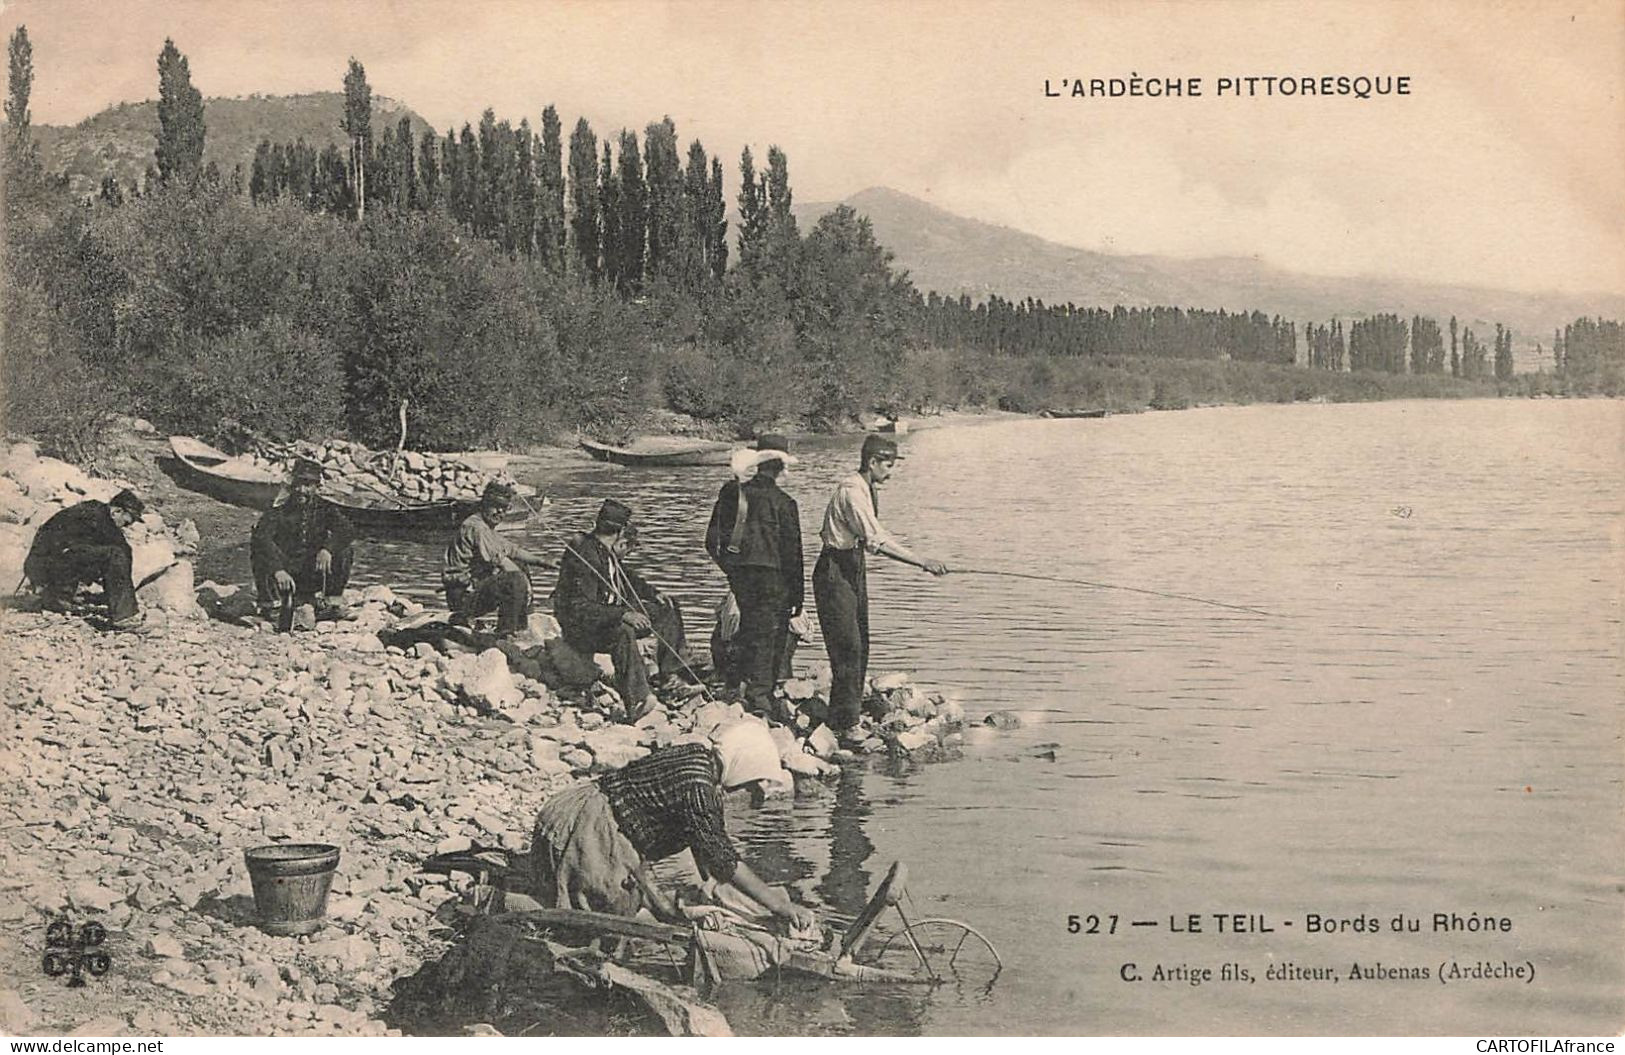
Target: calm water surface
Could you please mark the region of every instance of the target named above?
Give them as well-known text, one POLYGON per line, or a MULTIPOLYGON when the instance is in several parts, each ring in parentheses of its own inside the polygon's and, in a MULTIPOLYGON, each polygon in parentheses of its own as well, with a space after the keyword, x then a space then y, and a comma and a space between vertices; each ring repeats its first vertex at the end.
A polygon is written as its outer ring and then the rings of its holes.
MULTIPOLYGON (((997 943, 1009 965, 992 989, 734 985, 719 1001, 738 1031, 800 1033, 1616 1033, 1625 1023, 1625 747, 1622 743, 1622 404, 1508 400, 1213 409, 1082 421, 1016 421, 920 432, 902 439, 907 459, 883 494, 885 520, 919 549, 956 565, 1036 572, 1191 594, 1269 610, 1270 618, 1137 594, 976 575, 933 578, 886 562, 871 571, 875 672, 905 670, 961 698, 972 713, 1011 708, 1027 725, 1008 734, 979 730, 958 763, 849 770, 828 797, 737 812, 729 823, 751 859, 813 903, 855 913, 893 859, 906 860, 918 913, 967 920, 997 943), (1429 967, 1429 982, 1266 981, 1272 963, 1346 970, 1354 963, 1429 967), (1438 983, 1441 961, 1534 962, 1535 982, 1438 983), (1151 982, 1154 966, 1245 966, 1254 982, 1151 982), (1434 912, 1511 918, 1511 934, 1430 933, 1434 912), (1308 914, 1378 917, 1379 934, 1304 934, 1308 914), (1274 933, 1212 934, 1216 912, 1262 914, 1274 933), (1120 916, 1117 935, 1068 934, 1071 913, 1120 916), (1169 933, 1169 915, 1203 914, 1206 934, 1169 933), (1387 930, 1398 913, 1423 920, 1418 935, 1387 930), (1126 962, 1148 980, 1120 980, 1126 962)), ((723 584, 699 545, 722 469, 642 471, 592 464, 537 483, 554 498, 532 541, 552 548, 609 494, 631 501, 645 527, 644 567, 691 606, 698 637, 723 584)), ((851 439, 814 442, 785 485, 800 501, 811 563, 824 501, 857 446, 851 439)), ((436 579, 436 546, 371 546, 358 562, 362 580, 436 579)), ((824 660, 816 645, 802 650, 803 667, 824 660)))

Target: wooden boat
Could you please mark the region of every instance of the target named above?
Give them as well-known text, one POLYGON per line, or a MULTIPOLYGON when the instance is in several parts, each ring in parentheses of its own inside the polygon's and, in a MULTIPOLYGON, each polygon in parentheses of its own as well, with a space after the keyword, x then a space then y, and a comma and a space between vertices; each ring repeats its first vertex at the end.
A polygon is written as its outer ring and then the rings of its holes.
POLYGON ((626 446, 616 446, 585 439, 580 440, 580 446, 597 460, 633 467, 721 466, 728 464, 734 446, 728 443, 671 436, 639 437, 626 446))
MULTIPOLYGON (((268 468, 263 461, 230 455, 192 436, 170 436, 171 452, 184 468, 183 482, 197 490, 230 503, 263 510, 271 507, 285 488, 286 471, 268 468)), ((390 495, 381 488, 374 492, 360 489, 340 490, 324 489, 322 499, 342 511, 357 529, 363 532, 408 532, 449 530, 478 509, 479 501, 450 499, 426 502, 413 502, 390 495)))
POLYGON ((372 494, 361 491, 324 492, 321 499, 343 512, 357 530, 363 532, 390 532, 449 531, 479 509, 479 501, 451 499, 421 503, 413 503, 389 497, 382 493, 372 494))
POLYGON ((1041 416, 1047 418, 1105 418, 1110 412, 1106 409, 1063 409, 1059 410, 1049 409, 1041 412, 1041 416))
POLYGON ((246 457, 229 455, 202 441, 190 436, 170 436, 169 441, 171 450, 183 469, 183 484, 232 504, 259 509, 271 508, 284 486, 287 474, 284 470, 267 468, 264 463, 246 457))

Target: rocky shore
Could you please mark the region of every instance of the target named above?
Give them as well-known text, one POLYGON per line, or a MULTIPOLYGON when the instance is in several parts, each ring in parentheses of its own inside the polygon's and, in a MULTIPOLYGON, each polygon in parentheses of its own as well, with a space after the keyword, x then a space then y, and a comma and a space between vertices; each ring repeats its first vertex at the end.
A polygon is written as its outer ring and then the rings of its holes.
MULTIPOLYGON (((579 692, 549 690, 519 654, 427 643, 388 646, 394 628, 424 621, 422 607, 375 586, 352 594, 357 619, 291 635, 239 621, 244 590, 210 583, 195 586, 184 554, 190 532, 153 519, 132 530, 132 542, 153 547, 142 599, 148 622, 138 633, 100 633, 80 618, 38 611, 14 598, 0 613, 0 657, 7 669, 0 738, 7 778, 0 790, 0 856, 10 863, 0 883, 0 1031, 35 1034, 381 1034, 392 984, 446 949, 461 880, 420 871, 427 856, 477 843, 519 850, 545 797, 668 743, 699 738, 743 710, 689 689, 632 726, 614 722, 617 700, 600 681, 579 692), (330 843, 342 848, 324 929, 307 938, 278 938, 258 930, 242 850, 281 841, 330 843), (48 921, 63 916, 106 926, 112 970, 81 989, 40 971, 48 921)), ((964 716, 958 705, 894 675, 875 680, 865 749, 937 758, 954 752, 964 716)), ((13 447, 0 485, 11 548, 56 507, 115 486, 13 447)), ((823 705, 817 676, 786 685, 788 723, 773 726, 791 782, 781 793, 816 794, 847 756, 806 717, 823 705)))

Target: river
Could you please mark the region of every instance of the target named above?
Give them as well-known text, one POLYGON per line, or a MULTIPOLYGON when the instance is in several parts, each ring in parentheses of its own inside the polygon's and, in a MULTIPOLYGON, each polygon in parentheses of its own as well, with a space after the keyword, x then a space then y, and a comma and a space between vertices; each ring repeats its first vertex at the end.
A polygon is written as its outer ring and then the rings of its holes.
MULTIPOLYGON (((953 1034, 1385 1034, 1616 1033, 1625 1019, 1625 842, 1621 592, 1625 416, 1620 402, 1498 400, 1222 408, 1070 421, 1019 420, 923 431, 901 438, 906 458, 882 496, 886 522, 920 550, 956 565, 1040 573, 1198 596, 1266 610, 1266 616, 1129 592, 978 575, 931 576, 886 562, 871 569, 873 672, 906 671, 959 697, 973 714, 1009 708, 1026 722, 1009 733, 978 729, 957 763, 849 769, 830 796, 739 811, 729 821, 747 856, 810 902, 855 913, 893 859, 907 861, 915 912, 964 920, 991 938, 1007 963, 995 984, 915 989, 826 985, 732 985, 718 999, 738 1032, 953 1034), (1440 980, 1441 966, 1533 964, 1534 980, 1440 980), (1434 931, 1434 914, 1510 921, 1511 931, 1434 931), (1312 917, 1377 920, 1377 932, 1308 933, 1312 917), (1427 980, 1353 980, 1354 965, 1428 970, 1427 980), (1247 933, 1218 933, 1216 914, 1242 914, 1247 933), (1223 964, 1241 965, 1252 981, 1221 980, 1223 964), (1338 980, 1302 978, 1330 967, 1338 980)), ((724 469, 641 471, 586 463, 536 485, 553 497, 533 540, 552 548, 608 494, 633 504, 644 530, 643 568, 688 603, 699 640, 722 583, 700 550, 706 516, 724 469)), ((785 487, 800 500, 810 563, 829 486, 854 462, 855 439, 807 440, 785 487)), ((359 578, 433 582, 436 549, 402 543, 361 553, 359 578)), ((816 644, 801 653, 802 666, 823 661, 816 644)))

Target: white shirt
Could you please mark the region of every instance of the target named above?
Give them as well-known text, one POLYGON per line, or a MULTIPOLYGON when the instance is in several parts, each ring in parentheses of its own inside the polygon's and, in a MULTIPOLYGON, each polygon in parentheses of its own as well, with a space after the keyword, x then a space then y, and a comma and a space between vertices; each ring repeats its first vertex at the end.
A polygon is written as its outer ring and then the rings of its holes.
POLYGON ((888 542, 896 550, 900 545, 878 520, 869 481, 860 473, 853 473, 840 481, 828 504, 820 534, 824 546, 838 550, 850 550, 862 543, 869 552, 878 553, 888 542))

